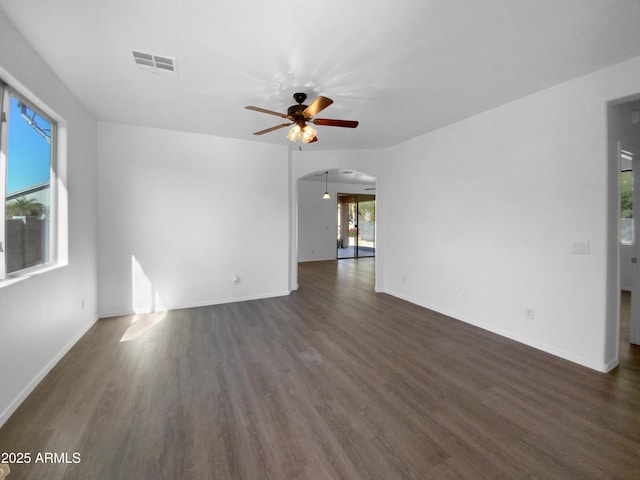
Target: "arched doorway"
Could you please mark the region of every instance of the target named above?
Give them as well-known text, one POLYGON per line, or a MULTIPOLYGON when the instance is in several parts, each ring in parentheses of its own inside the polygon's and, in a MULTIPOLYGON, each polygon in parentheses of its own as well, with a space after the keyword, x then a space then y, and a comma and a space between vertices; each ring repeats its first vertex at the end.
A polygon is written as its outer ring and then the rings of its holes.
MULTIPOLYGON (((375 198, 377 178, 367 173, 344 168, 329 168, 316 170, 297 178, 295 186, 295 212, 291 222, 295 224, 295 264, 303 262, 334 261, 338 260, 338 250, 340 237, 339 216, 339 200, 343 194, 353 197, 360 194, 375 198), (329 198, 325 198, 325 192, 329 194, 329 198)), ((370 242, 370 249, 375 245, 376 235, 375 225, 368 225, 357 239, 355 229, 353 234, 354 241, 358 240, 361 247, 370 242)), ((375 215, 369 214, 365 220, 375 222, 375 215)), ((377 260, 371 257, 372 263, 377 260)), ((358 253, 365 253, 363 249, 358 253)))

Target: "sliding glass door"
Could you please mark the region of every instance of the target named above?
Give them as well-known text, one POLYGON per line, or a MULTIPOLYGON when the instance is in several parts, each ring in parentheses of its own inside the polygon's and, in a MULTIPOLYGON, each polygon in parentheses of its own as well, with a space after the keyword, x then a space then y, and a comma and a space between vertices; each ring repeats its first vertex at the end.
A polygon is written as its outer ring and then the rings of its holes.
POLYGON ((338 193, 338 218, 337 259, 346 258, 371 257, 375 256, 375 195, 357 194, 348 194, 338 193))

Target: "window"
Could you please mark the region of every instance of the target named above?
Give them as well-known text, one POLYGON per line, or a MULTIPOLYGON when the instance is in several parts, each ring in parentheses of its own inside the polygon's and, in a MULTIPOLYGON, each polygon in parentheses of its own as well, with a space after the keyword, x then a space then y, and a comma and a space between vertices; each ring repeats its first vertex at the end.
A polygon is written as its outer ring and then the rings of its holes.
POLYGON ((627 245, 633 244, 634 240, 633 217, 633 176, 632 167, 633 153, 624 150, 620 150, 620 162, 621 168, 620 175, 621 214, 620 227, 620 233, 621 243, 627 245))
POLYGON ((56 123, 27 99, 0 81, 0 193, 4 199, 1 205, 3 222, 0 223, 0 279, 31 272, 36 269, 54 262, 55 216, 55 157, 56 123))

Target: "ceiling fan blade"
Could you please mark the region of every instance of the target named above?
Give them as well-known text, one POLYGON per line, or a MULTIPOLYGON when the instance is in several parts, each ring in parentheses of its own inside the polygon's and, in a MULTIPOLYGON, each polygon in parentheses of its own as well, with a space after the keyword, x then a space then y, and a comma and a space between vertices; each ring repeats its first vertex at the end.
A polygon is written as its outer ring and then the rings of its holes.
POLYGON ((254 135, 261 135, 275 130, 293 125, 293 123, 287 123, 279 125, 278 125, 267 129, 256 132, 254 132, 254 135))
POLYGON ((334 126, 339 127, 356 128, 359 123, 358 121, 346 120, 326 119, 321 118, 311 120, 316 125, 334 126))
POLYGON ((289 119, 289 116, 286 114, 258 107, 252 106, 245 106, 246 109, 258 112, 265 113, 278 116, 284 118, 289 119))
POLYGON ((313 117, 333 103, 333 100, 323 96, 319 96, 303 111, 303 115, 308 119, 313 117))

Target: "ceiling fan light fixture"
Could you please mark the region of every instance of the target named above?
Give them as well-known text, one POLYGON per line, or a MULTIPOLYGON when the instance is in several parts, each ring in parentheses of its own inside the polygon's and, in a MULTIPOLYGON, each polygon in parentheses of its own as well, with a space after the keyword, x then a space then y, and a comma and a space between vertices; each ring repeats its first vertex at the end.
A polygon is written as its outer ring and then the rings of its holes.
POLYGON ((287 138, 291 141, 295 143, 300 137, 302 132, 301 131, 300 126, 296 124, 290 130, 287 136, 287 138))
POLYGON ((316 130, 311 127, 307 125, 302 130, 302 142, 305 143, 309 143, 313 141, 316 137, 316 130))
POLYGON ((310 143, 316 141, 316 130, 308 125, 304 125, 302 128, 299 124, 295 124, 290 130, 287 136, 288 139, 294 143, 301 139, 302 143, 310 143))

